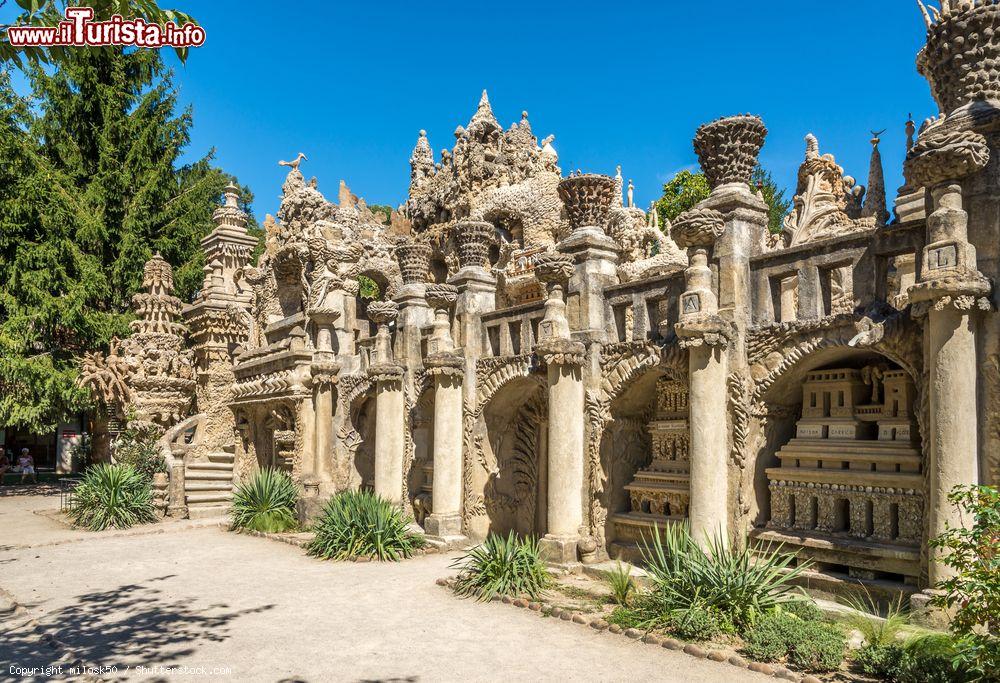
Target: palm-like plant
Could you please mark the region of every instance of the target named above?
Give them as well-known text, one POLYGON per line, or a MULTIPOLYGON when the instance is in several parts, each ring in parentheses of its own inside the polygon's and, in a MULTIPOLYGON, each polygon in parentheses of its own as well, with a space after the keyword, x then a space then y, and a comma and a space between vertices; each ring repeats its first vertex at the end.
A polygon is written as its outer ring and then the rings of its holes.
POLYGON ((678 609, 701 607, 724 615, 739 629, 753 624, 759 616, 790 600, 798 598, 801 594, 791 583, 809 566, 805 562, 791 568, 794 556, 780 552, 782 547, 733 545, 718 535, 708 539, 708 547, 704 549, 697 544, 685 525, 669 525, 661 531, 654 528, 650 542, 643 542, 643 555, 653 587, 643 601, 645 608, 666 615, 678 609))
POLYGON ((150 481, 130 466, 102 463, 91 467, 85 473, 81 482, 74 491, 74 497, 69 513, 75 525, 98 531, 113 527, 121 529, 156 521, 150 481))
POLYGON ((627 607, 635 591, 636 585, 631 573, 631 567, 620 562, 616 563, 615 567, 608 571, 605 579, 612 593, 612 596, 617 604, 627 607))
POLYGON ((268 468, 255 471, 247 481, 239 485, 234 493, 231 512, 233 529, 245 529, 269 533, 278 533, 294 529, 297 523, 295 512, 297 497, 297 491, 294 483, 287 473, 274 469, 268 468))
POLYGON ((313 528, 316 537, 307 545, 307 554, 325 559, 341 560, 356 557, 370 557, 383 561, 396 561, 412 556, 413 552, 424 545, 423 537, 410 531, 409 526, 412 520, 395 504, 369 491, 344 491, 330 498, 313 528))
POLYGON ((487 601, 498 595, 525 595, 536 599, 551 582, 551 576, 541 557, 537 541, 534 537, 520 538, 512 530, 507 536, 491 535, 481 544, 473 548, 450 566, 461 570, 456 580, 455 591, 461 596, 476 596, 478 600, 487 601))

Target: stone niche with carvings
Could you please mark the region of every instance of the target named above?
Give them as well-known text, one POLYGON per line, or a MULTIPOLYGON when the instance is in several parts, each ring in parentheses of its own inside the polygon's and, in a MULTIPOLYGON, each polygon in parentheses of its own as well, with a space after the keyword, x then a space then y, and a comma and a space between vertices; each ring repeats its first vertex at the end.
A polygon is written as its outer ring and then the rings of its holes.
POLYGON ((688 390, 685 383, 667 378, 657 380, 655 412, 648 424, 651 448, 649 464, 636 472, 632 481, 625 485, 629 504, 629 510, 611 515, 615 534, 611 554, 628 559, 635 559, 644 541, 649 542, 655 526, 661 529, 670 524, 684 521, 687 516, 690 496, 689 485, 689 466, 688 390))
POLYGON ((862 581, 885 580, 916 586, 920 572, 920 542, 923 525, 924 494, 921 451, 914 410, 916 387, 907 373, 884 362, 859 368, 834 368, 807 373, 803 386, 802 418, 797 422, 795 436, 777 454, 780 465, 766 470, 771 498, 771 519, 766 528, 755 535, 762 540, 778 542, 813 562, 813 570, 837 578, 849 578, 862 581))

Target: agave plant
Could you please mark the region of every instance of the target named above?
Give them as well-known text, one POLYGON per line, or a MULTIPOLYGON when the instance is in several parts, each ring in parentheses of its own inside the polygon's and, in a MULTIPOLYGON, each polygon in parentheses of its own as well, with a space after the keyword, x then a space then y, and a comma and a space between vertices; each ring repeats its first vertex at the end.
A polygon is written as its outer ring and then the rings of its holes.
POLYGON ((724 616, 737 628, 749 627, 762 615, 791 600, 798 599, 802 593, 792 583, 807 567, 807 562, 791 568, 794 556, 780 552, 782 547, 733 545, 717 534, 708 540, 708 547, 703 549, 694 541, 686 525, 669 525, 662 530, 654 529, 650 542, 643 542, 643 555, 647 571, 653 583, 652 590, 643 598, 644 611, 664 616, 676 610, 700 607, 714 611, 724 616))
POLYGON ((278 533, 294 529, 297 524, 295 509, 297 498, 297 490, 290 476, 286 473, 275 469, 268 468, 256 471, 247 481, 238 486, 234 494, 232 504, 232 529, 245 529, 270 533, 278 533))
POLYGON ((113 527, 121 529, 156 521, 152 492, 149 480, 130 466, 102 463, 93 466, 86 471, 81 482, 74 491, 74 496, 69 514, 75 525, 98 531, 113 527))
POLYGON ((631 567, 622 563, 619 560, 613 568, 608 571, 605 580, 611 590, 613 598, 618 605, 627 607, 632 598, 636 588, 635 582, 631 574, 631 567))
POLYGON ((525 595, 536 599, 551 582, 551 576, 541 557, 537 541, 534 537, 520 538, 512 530, 507 537, 491 535, 481 544, 473 548, 450 566, 461 569, 455 584, 455 591, 461 596, 476 596, 478 600, 487 601, 498 595, 525 595))
POLYGON ((307 554, 325 559, 341 560, 356 557, 370 557, 383 561, 396 561, 412 556, 413 552, 424 545, 423 537, 410 531, 409 526, 412 520, 395 504, 369 491, 344 491, 330 498, 313 528, 316 537, 307 545, 307 554))

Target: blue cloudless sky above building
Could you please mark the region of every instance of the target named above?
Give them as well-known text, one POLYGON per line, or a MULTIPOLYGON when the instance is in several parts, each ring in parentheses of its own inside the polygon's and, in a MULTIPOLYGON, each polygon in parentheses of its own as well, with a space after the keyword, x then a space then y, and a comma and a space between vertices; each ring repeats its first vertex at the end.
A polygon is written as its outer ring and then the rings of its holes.
POLYGON ((398 204, 405 200, 409 178, 408 159, 420 129, 426 129, 433 149, 451 148, 455 126, 467 124, 485 87, 500 123, 507 127, 526 110, 538 139, 553 133, 564 174, 573 169, 612 174, 617 163, 635 184, 637 204, 645 208, 675 171, 698 168, 691 141, 698 124, 726 115, 749 112, 762 116, 770 133, 760 159, 791 198, 807 132, 818 136, 822 153, 833 153, 847 174, 867 183, 871 131, 885 129, 882 146, 890 204, 901 179, 907 113, 918 123, 937 112, 925 82, 915 70, 915 57, 925 38, 923 23, 913 0, 879 0, 850 4, 814 0, 609 2, 462 3, 450 2, 266 2, 262 0, 166 1, 161 3, 191 12, 207 30, 206 46, 192 50, 185 66, 170 57, 183 103, 193 106, 195 122, 189 156, 195 157, 214 147, 218 163, 253 188, 257 218, 276 211, 285 170, 275 163, 305 151, 304 174, 317 176, 320 190, 334 200, 340 178, 370 203, 398 204))

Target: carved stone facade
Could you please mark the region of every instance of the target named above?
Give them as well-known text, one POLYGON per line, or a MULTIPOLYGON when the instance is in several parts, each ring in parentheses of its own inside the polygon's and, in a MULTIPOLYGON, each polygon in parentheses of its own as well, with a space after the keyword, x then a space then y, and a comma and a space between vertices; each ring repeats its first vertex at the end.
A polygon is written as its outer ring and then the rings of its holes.
MULTIPOLYGON (((191 332, 199 382, 195 407, 171 443, 205 466, 232 460, 235 480, 262 465, 288 469, 303 489, 301 517, 310 518, 330 494, 348 487, 369 487, 412 512, 428 533, 449 544, 508 530, 539 534, 547 559, 560 566, 599 561, 636 544, 651 525, 686 520, 702 543, 710 536, 780 538, 816 563, 809 580, 844 588, 858 581, 895 581, 902 592, 925 588, 946 574, 926 540, 945 525, 959 523, 944 496, 953 484, 998 480, 1000 443, 1000 316, 996 313, 1000 234, 1000 123, 992 74, 979 58, 981 52, 996 62, 997 4, 949 1, 928 15, 928 44, 919 61, 942 108, 911 142, 895 221, 887 215, 878 135, 873 136, 868 195, 809 136, 792 213, 779 236, 769 234, 767 207, 750 178, 768 130, 757 116, 722 118, 697 130, 693 147, 710 182, 711 195, 667 226, 622 198, 624 178, 575 172, 564 178, 550 137, 538 142, 526 117, 504 130, 484 94, 469 124, 457 128, 453 147, 436 155, 422 132, 412 153, 409 198, 388 218, 375 214, 343 185, 332 202, 300 172, 301 157, 289 165, 278 218, 265 220, 266 248, 254 266, 233 194, 206 245, 206 289, 183 314, 191 332)), ((114 356, 88 359, 91 382, 113 401, 132 401, 126 363, 114 356)), ((171 319, 178 307, 159 284, 160 310, 143 303, 150 324, 181 333, 171 319)), ((176 396, 158 419, 186 417, 176 396)), ((181 467, 178 476, 205 477, 205 471, 181 467)))

